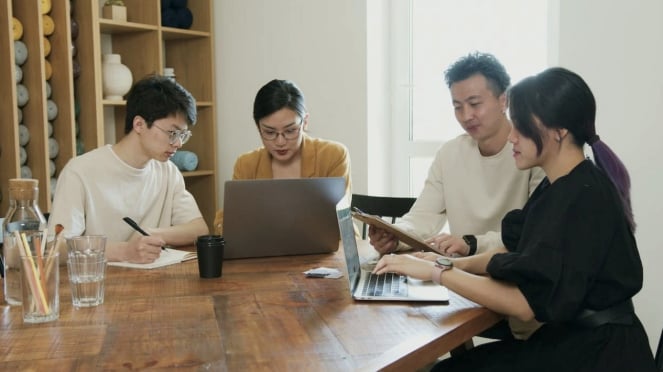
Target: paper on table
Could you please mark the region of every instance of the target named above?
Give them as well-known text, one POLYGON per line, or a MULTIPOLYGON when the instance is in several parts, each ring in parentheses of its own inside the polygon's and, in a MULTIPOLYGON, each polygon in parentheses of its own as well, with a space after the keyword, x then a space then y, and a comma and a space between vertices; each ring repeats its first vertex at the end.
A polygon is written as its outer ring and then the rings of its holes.
POLYGON ((303 272, 307 277, 312 278, 322 278, 335 279, 339 278, 343 276, 343 274, 340 270, 333 268, 321 267, 316 268, 308 270, 303 272))
POLYGON ((382 219, 378 216, 372 215, 355 210, 352 212, 352 216, 360 221, 370 225, 372 225, 385 230, 395 235, 401 241, 414 249, 428 251, 438 253, 422 240, 415 236, 382 219))
POLYGON ((152 263, 142 264, 123 262, 108 262, 108 265, 113 266, 142 269, 152 269, 175 264, 197 258, 197 253, 188 251, 179 250, 171 248, 166 249, 161 251, 159 258, 152 263))

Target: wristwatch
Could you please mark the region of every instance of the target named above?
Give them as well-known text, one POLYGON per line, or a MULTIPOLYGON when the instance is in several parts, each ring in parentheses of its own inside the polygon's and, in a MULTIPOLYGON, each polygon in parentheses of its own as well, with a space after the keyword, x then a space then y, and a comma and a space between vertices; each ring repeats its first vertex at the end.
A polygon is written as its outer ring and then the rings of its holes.
POLYGON ((453 261, 448 258, 444 257, 440 257, 436 259, 435 264, 431 273, 431 280, 438 285, 442 285, 441 280, 441 275, 443 271, 449 270, 453 268, 453 261))
POLYGON ((475 254, 477 250, 477 240, 475 236, 473 235, 463 235, 462 238, 464 241, 469 247, 468 257, 469 256, 471 256, 475 254))

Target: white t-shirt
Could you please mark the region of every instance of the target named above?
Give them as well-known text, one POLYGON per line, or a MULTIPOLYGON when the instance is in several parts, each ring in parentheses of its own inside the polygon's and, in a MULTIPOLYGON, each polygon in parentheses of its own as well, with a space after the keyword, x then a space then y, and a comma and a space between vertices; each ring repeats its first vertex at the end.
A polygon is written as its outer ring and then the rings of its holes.
POLYGON ((492 156, 481 156, 476 141, 467 134, 463 134, 445 143, 438 151, 431 166, 423 189, 410 211, 396 224, 423 239, 439 234, 448 220, 450 234, 456 236, 473 235, 477 237, 477 253, 492 248, 502 246, 501 235, 501 220, 508 211, 522 207, 545 174, 540 168, 529 170, 518 170, 512 156, 511 145, 507 143, 500 152, 492 156))
POLYGON ((130 217, 143 228, 166 227, 187 223, 202 216, 194 198, 185 188, 184 179, 175 165, 171 161, 162 162, 151 159, 144 168, 138 169, 128 165, 113 152, 111 145, 106 145, 70 160, 59 175, 49 220, 49 232, 53 233, 55 224, 63 225, 66 236, 103 234, 107 236, 109 241, 127 241, 135 231, 121 219, 126 216, 130 217))

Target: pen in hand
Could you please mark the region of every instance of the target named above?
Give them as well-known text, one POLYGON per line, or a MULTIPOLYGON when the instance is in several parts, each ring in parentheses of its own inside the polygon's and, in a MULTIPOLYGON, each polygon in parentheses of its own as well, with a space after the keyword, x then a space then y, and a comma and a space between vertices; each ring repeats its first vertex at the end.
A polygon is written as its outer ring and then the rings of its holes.
MULTIPOLYGON (((136 231, 140 233, 145 236, 149 236, 149 234, 145 231, 133 220, 129 217, 124 217, 123 220, 124 221, 129 225, 136 231)), ((162 246, 162 250, 165 250, 166 248, 162 246)))

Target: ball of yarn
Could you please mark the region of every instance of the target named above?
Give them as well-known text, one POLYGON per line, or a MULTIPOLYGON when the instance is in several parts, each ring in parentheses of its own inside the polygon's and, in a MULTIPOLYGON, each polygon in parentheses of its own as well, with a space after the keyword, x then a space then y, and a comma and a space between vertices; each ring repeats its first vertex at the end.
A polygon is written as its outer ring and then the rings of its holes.
POLYGON ((52 46, 48 38, 44 36, 43 39, 43 45, 44 53, 44 57, 48 57, 51 51, 52 46))
POLYGON ((41 14, 49 14, 52 8, 52 4, 51 0, 42 0, 40 3, 40 8, 41 14))
POLYGON ((28 90, 26 86, 22 84, 17 84, 17 103, 19 107, 22 107, 26 105, 29 100, 29 94, 28 90))
POLYGON ((23 72, 22 68, 18 65, 15 65, 15 81, 16 83, 20 83, 22 80, 23 76, 23 72))
POLYGON ((24 165, 24 166, 21 167, 21 178, 32 178, 32 172, 30 167, 24 165))
POLYGON ((45 79, 48 80, 52 77, 52 75, 53 71, 52 66, 49 60, 45 59, 44 61, 45 79))
POLYGON ((162 26, 167 27, 177 27, 177 12, 172 8, 164 8, 166 9, 162 9, 161 16, 162 22, 162 26))
POLYGON ((19 40, 14 41, 15 59, 15 63, 20 66, 24 64, 27 59, 28 55, 28 50, 26 44, 19 40))
POLYGON ((12 17, 12 32, 13 40, 19 40, 22 38, 23 34, 24 31, 23 26, 19 19, 12 17))
POLYGON ((193 152, 189 151, 178 151, 171 157, 171 161, 177 166, 180 171, 192 171, 196 169, 198 165, 198 159, 197 155, 193 152))
POLYGON ((52 138, 48 138, 48 146, 49 158, 52 159, 56 158, 59 152, 59 145, 57 141, 53 138, 51 137, 52 138))
POLYGON ((21 124, 20 126, 19 124, 19 142, 20 146, 24 146, 28 144, 30 140, 30 134, 29 130, 26 126, 21 124))
POLYGON ((191 11, 187 8, 181 8, 176 10, 176 21, 177 25, 176 27, 184 29, 188 29, 192 26, 193 22, 193 15, 191 11))
POLYGON ((19 159, 20 165, 25 165, 27 161, 27 152, 23 146, 19 147, 19 159))
POLYGON ((73 71, 73 75, 74 79, 76 79, 80 76, 81 72, 81 66, 78 60, 73 60, 72 63, 73 71))
POLYGON ((52 35, 55 29, 55 24, 53 18, 49 16, 51 15, 45 14, 42 17, 43 32, 45 36, 49 36, 52 35))
POLYGON ((75 18, 71 18, 70 22, 71 36, 72 41, 75 41, 77 38, 79 34, 79 25, 75 18))
POLYGON ((170 7, 178 9, 187 7, 187 0, 170 0, 170 7))
POLYGON ((58 113, 58 106, 53 100, 49 99, 47 101, 47 117, 49 121, 53 120, 57 117, 58 113))

